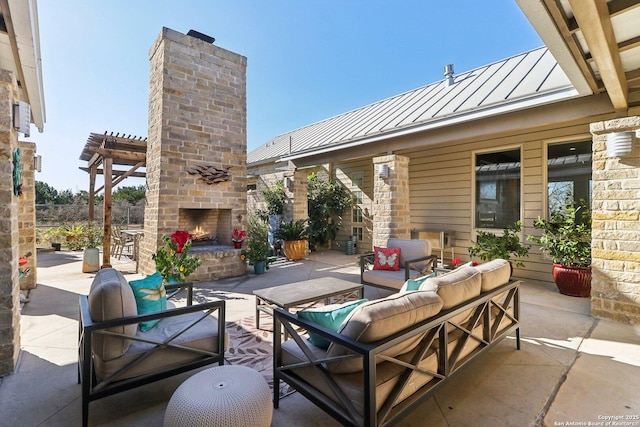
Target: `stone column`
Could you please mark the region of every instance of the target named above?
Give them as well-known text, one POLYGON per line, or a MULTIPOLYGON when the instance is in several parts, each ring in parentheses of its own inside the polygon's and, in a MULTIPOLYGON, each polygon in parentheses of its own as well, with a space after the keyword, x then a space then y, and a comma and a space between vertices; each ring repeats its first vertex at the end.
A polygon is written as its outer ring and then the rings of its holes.
POLYGON ((640 129, 640 117, 635 116, 590 124, 593 137, 593 191, 592 214, 593 223, 592 238, 592 275, 591 312, 593 316, 633 324, 640 324, 640 151, 637 139, 635 153, 629 156, 606 158, 607 134, 612 132, 633 131, 640 129))
POLYGON ((390 237, 403 238, 410 238, 411 225, 410 220, 409 173, 409 157, 394 155, 380 156, 373 159, 374 169, 374 197, 372 209, 373 226, 372 239, 373 246, 386 246, 386 242, 390 237), (380 172, 386 166, 387 170, 387 177, 382 177, 380 172))
POLYGON ((19 145, 22 155, 22 194, 18 199, 19 256, 23 256, 31 252, 28 263, 22 268, 30 268, 29 275, 20 280, 20 289, 24 290, 29 289, 35 289, 37 282, 37 272, 36 265, 37 261, 36 240, 35 186, 35 178, 34 159, 36 152, 36 144, 29 142, 20 142, 19 145))
POLYGON ((293 214, 292 216, 294 221, 301 219, 308 220, 308 193, 307 174, 303 171, 296 170, 291 178, 293 181, 293 214))
POLYGON ((10 374, 14 371, 20 349, 20 313, 18 267, 18 260, 19 240, 17 199, 13 191, 13 155, 18 146, 17 133, 13 128, 12 111, 13 105, 17 99, 17 83, 12 73, 6 70, 0 70, 0 279, 0 335, 0 377, 10 374))

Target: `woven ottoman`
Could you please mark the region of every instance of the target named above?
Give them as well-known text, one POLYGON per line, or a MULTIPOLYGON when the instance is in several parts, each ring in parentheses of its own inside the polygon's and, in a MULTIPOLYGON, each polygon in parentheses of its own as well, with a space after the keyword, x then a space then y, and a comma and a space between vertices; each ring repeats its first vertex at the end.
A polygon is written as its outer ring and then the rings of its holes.
POLYGON ((176 389, 170 400, 165 413, 164 427, 182 426, 270 427, 272 418, 272 400, 269 387, 263 376, 258 372, 248 367, 225 365, 208 369, 198 373, 189 378, 176 389))

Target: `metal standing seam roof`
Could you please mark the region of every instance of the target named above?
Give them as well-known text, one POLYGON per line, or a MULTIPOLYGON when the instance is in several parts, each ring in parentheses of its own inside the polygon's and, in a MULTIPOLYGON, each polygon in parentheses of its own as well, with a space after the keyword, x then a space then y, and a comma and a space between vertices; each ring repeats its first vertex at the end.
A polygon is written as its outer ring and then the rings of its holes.
POLYGON ((456 124, 482 116, 494 115, 577 96, 577 92, 548 49, 541 47, 473 70, 455 75, 453 84, 448 86, 445 79, 303 127, 280 135, 248 153, 247 160, 249 165, 298 155, 311 154, 316 151, 341 148, 348 143, 365 143, 394 135, 401 131, 418 131, 430 126, 442 126, 456 124))

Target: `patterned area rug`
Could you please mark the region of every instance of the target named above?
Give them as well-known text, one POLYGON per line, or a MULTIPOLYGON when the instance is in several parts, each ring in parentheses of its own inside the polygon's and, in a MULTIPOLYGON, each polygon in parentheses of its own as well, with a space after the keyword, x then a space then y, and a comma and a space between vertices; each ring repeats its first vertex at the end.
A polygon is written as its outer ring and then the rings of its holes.
MULTIPOLYGON (((273 393, 273 343, 272 320, 266 316, 261 317, 261 329, 256 329, 255 324, 255 319, 252 315, 251 317, 242 318, 239 322, 226 322, 226 330, 230 336, 230 342, 228 350, 225 353, 225 360, 232 365, 240 365, 249 367, 261 373, 265 378, 273 393)), ((296 391, 286 383, 282 381, 280 383, 280 398, 284 397, 296 391)))

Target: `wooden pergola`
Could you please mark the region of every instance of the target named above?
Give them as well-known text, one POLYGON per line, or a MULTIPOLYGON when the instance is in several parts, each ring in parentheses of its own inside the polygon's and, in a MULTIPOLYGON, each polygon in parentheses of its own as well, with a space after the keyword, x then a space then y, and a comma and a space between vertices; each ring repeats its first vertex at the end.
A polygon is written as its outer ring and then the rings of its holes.
POLYGON ((147 138, 115 133, 117 134, 105 132, 104 134, 91 133, 80 156, 80 160, 87 161, 87 166, 79 169, 88 172, 90 177, 89 188, 89 221, 94 221, 94 203, 96 194, 104 190, 103 215, 103 257, 102 266, 110 266, 110 259, 112 216, 112 188, 128 177, 137 177, 146 178, 146 171, 137 171, 146 166, 147 138), (96 189, 96 175, 104 175, 104 185, 96 189), (113 167, 126 167, 117 169, 113 167))

